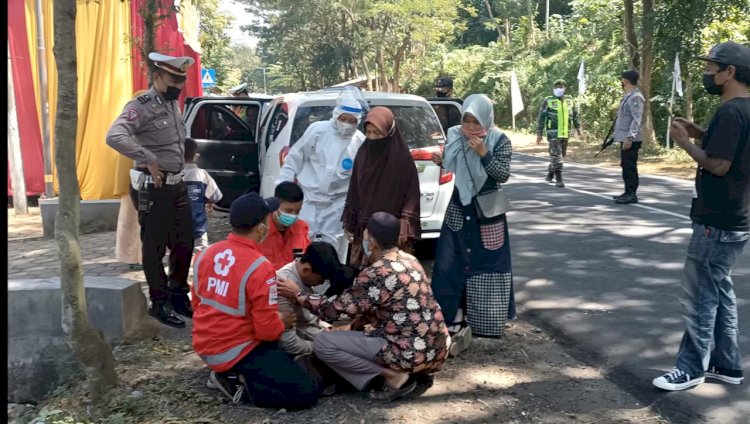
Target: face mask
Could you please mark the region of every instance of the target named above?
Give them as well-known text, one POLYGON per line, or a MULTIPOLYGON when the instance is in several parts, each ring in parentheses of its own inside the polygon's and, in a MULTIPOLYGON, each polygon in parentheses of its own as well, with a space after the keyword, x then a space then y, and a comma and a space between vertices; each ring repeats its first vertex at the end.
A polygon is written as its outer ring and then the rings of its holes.
POLYGON ((164 93, 164 96, 165 100, 169 101, 173 101, 178 99, 180 95, 181 91, 180 89, 176 87, 168 86, 167 89, 166 93, 164 93))
POLYGON ((703 74, 703 80, 702 78, 703 85, 707 93, 713 95, 721 95, 723 92, 723 85, 716 85, 715 78, 716 74, 703 74))
POLYGON ((554 87, 553 92, 556 97, 560 97, 563 96, 565 92, 565 88, 555 88, 554 87))
POLYGON ((280 224, 281 224, 286 227, 288 227, 295 223, 297 221, 298 217, 297 215, 285 213, 283 212, 279 212, 278 219, 280 224))
POLYGON ((341 135, 345 137, 349 137, 353 135, 356 130, 356 125, 345 122, 342 122, 337 120, 336 122, 336 126, 339 133, 341 135))
POLYGON ((439 97, 448 97, 447 93, 445 92, 436 92, 436 96, 439 97))
POLYGON ((370 243, 369 239, 364 239, 362 243, 362 246, 365 258, 369 258, 372 254, 370 243))

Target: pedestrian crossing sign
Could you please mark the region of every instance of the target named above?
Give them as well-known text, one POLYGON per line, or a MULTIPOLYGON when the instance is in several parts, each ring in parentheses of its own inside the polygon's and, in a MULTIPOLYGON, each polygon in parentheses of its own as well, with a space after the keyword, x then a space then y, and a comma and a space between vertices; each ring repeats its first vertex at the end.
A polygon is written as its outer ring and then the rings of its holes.
POLYGON ((202 88, 210 88, 216 86, 216 80, 215 69, 202 69, 202 88))

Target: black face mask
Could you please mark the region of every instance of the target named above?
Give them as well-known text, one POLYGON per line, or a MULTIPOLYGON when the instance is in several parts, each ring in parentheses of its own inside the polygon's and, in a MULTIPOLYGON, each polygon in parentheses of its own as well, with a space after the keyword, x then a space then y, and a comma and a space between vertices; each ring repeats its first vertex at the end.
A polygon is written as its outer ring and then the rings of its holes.
POLYGON ((448 94, 445 92, 436 92, 436 96, 439 97, 448 97, 448 94))
POLYGON ((716 74, 703 74, 702 82, 705 89, 708 94, 715 95, 722 95, 723 91, 723 85, 716 85, 715 78, 716 74))
POLYGON ((176 87, 168 86, 166 91, 164 95, 165 100, 169 101, 173 101, 178 99, 180 95, 181 91, 182 90, 176 87))

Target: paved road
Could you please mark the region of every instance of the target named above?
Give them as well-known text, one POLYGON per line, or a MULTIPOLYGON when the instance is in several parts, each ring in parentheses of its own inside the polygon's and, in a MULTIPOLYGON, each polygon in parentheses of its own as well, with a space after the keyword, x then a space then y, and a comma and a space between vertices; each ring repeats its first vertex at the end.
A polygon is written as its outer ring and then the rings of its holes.
MULTIPOLYGON (((570 164, 565 165, 566 189, 561 189, 545 183, 546 160, 515 153, 512 179, 505 187, 515 207, 509 218, 517 299, 531 317, 556 334, 582 359, 603 365, 610 371, 608 376, 648 403, 652 404, 678 422, 750 423, 750 383, 739 386, 709 383, 686 392, 666 393, 652 387, 650 381, 672 366, 683 330, 678 296, 687 245, 690 234, 689 207, 693 184, 688 181, 652 176, 641 176, 640 205, 615 205, 610 197, 623 191, 619 169, 570 164)), ((734 276, 741 320, 741 344, 744 348, 744 368, 750 371, 750 248, 746 250, 735 265, 734 276)))

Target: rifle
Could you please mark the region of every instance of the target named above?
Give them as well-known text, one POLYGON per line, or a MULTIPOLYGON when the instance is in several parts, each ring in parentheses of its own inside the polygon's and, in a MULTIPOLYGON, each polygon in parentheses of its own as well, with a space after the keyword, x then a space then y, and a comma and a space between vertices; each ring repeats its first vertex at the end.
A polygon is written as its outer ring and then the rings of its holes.
POLYGON ((595 158, 606 149, 611 145, 614 143, 614 137, 613 132, 616 121, 616 117, 602 143, 600 150, 594 157, 595 158))

